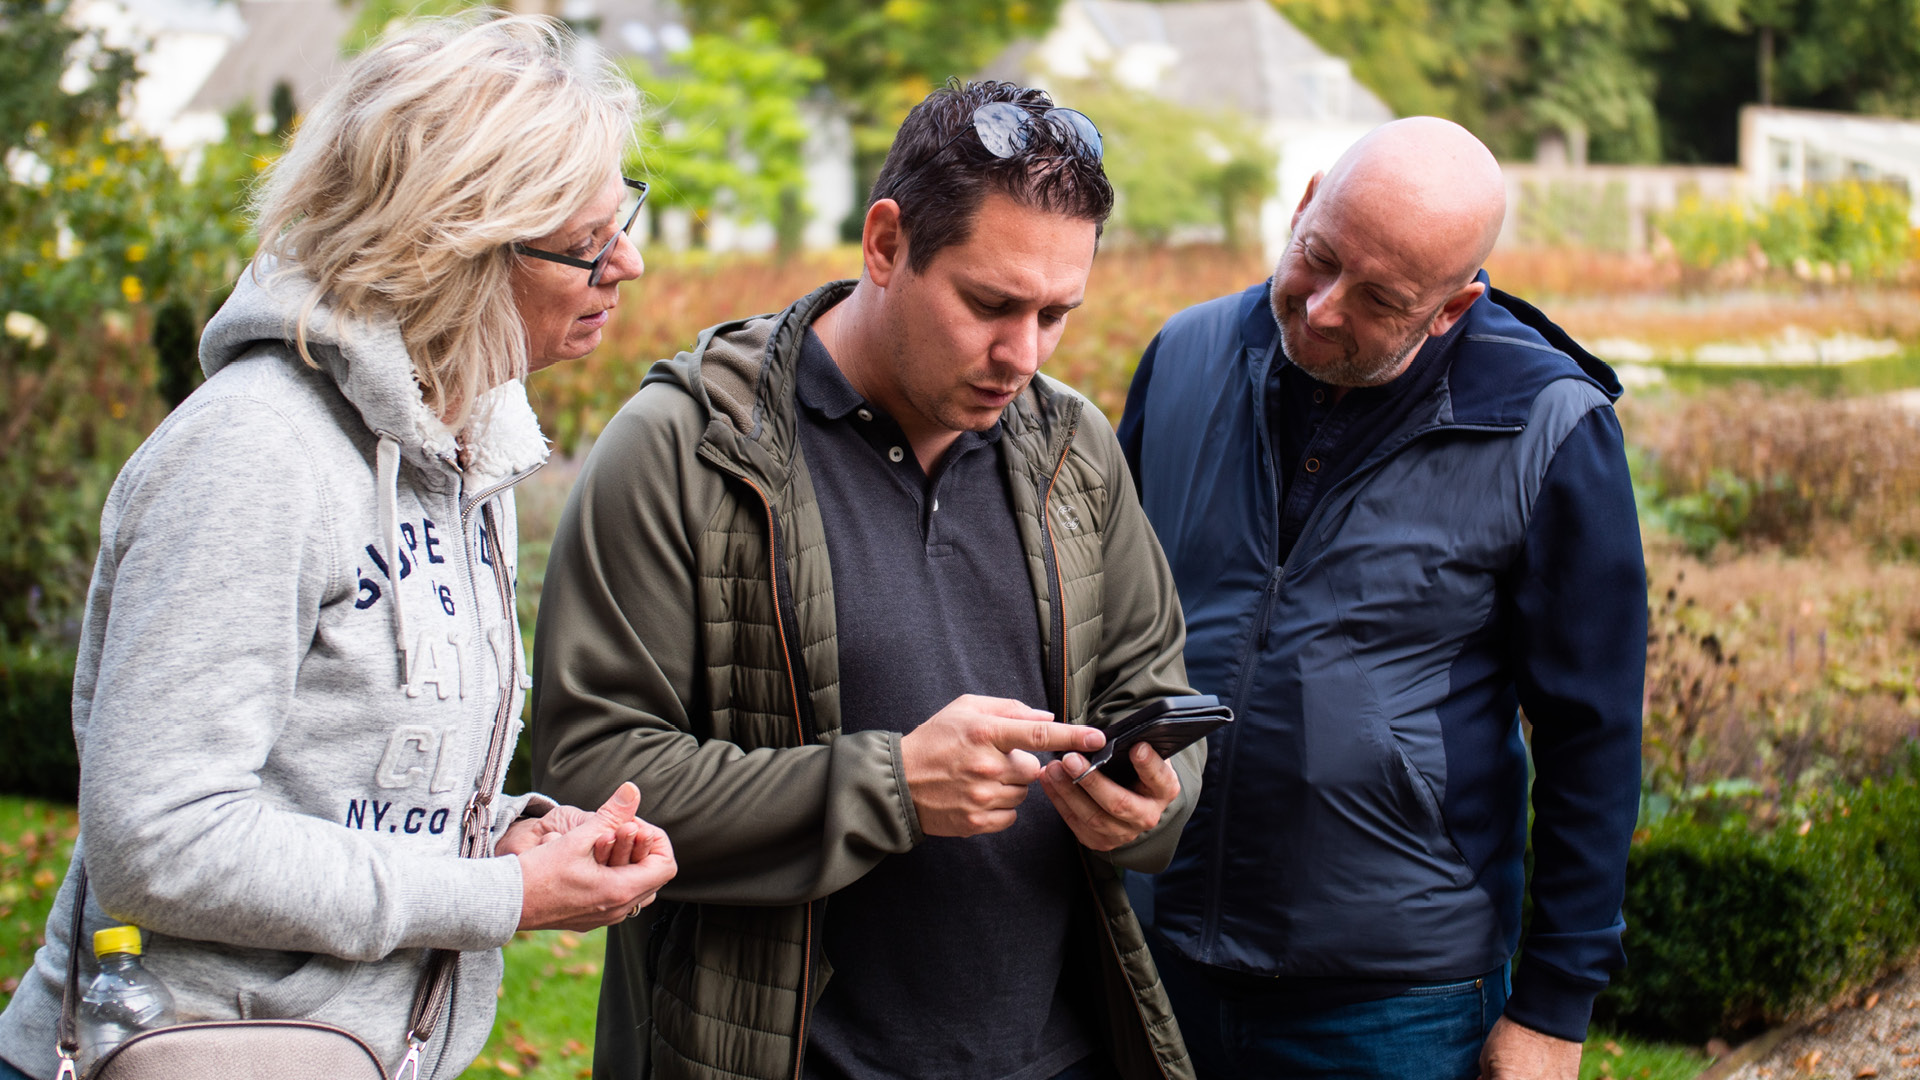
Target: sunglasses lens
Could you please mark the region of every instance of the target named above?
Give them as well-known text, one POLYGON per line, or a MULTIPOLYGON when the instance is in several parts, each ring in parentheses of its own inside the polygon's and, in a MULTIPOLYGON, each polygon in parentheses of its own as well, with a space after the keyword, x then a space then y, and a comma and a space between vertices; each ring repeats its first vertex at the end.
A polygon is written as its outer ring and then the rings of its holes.
POLYGON ((998 158, 1011 158, 1024 150, 1030 138, 1028 112, 1009 102, 993 102, 981 106, 972 114, 975 130, 987 150, 998 158))
POLYGON ((1102 139, 1098 130, 1090 119, 1079 111, 1065 108, 1055 108, 1045 114, 1048 119, 1069 129, 1096 161, 1102 157, 1102 139))

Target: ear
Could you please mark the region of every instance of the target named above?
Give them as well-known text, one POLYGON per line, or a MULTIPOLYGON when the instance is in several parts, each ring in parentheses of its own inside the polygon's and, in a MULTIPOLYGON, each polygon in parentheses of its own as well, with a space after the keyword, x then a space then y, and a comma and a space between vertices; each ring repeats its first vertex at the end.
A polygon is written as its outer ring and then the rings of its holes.
POLYGON ((887 289, 894 274, 906 263, 906 237, 901 227, 900 208, 893 199, 876 200, 869 208, 864 219, 862 238, 863 261, 867 277, 878 287, 887 289))
POLYGON ((1485 291, 1487 287, 1482 282, 1474 281, 1451 295, 1442 306, 1428 330, 1429 337, 1437 337, 1446 334, 1485 291))
POLYGON ((1301 220, 1309 205, 1315 196, 1325 176, 1325 171, 1315 173, 1309 180, 1302 198, 1291 219, 1290 230, 1297 231, 1301 220))

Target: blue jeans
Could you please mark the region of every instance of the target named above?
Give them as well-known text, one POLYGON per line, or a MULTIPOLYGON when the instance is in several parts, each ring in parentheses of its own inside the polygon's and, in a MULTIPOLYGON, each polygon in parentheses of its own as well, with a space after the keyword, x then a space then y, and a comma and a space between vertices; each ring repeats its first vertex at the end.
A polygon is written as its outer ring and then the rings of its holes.
POLYGON ((1148 934, 1152 950, 1200 1080, 1339 1078, 1343 1080, 1473 1080, 1479 1075, 1478 1060, 1486 1036, 1502 1012, 1510 986, 1505 968, 1478 979, 1418 985, 1394 997, 1309 1011, 1264 1001, 1257 995, 1223 995, 1191 964, 1148 934))

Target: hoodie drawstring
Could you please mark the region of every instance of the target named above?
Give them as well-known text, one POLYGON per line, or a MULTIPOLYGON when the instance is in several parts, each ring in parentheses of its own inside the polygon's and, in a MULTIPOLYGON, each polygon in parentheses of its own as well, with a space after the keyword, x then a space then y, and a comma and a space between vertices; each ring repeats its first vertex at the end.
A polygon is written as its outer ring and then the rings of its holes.
POLYGON ((400 580, 401 576, 398 498, 399 471, 401 452, 399 442, 392 436, 382 433, 379 437, 377 452, 379 525, 388 565, 394 605, 394 623, 395 643, 400 661, 401 686, 411 682, 409 644, 400 580))

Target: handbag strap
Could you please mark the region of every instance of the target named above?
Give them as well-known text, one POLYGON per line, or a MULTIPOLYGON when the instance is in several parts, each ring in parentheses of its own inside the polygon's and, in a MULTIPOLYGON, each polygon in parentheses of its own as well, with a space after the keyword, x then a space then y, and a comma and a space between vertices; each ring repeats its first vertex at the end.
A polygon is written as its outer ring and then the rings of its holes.
POLYGON ((70 1080, 76 1075, 74 1062, 79 1050, 77 1027, 77 1013, 79 969, 78 957, 81 937, 84 929, 84 912, 88 889, 87 875, 83 863, 76 885, 69 943, 69 955, 61 1007, 56 1031, 58 1056, 60 1060, 58 1080, 70 1080))
MULTIPOLYGON (((511 650, 508 675, 490 735, 487 757, 462 817, 462 838, 458 857, 479 858, 490 853, 492 785, 503 767, 512 717, 512 693, 520 677, 520 653, 518 648, 511 650)), ((431 949, 413 1000, 406 1039, 409 1049, 393 1080, 419 1080, 421 1053, 434 1034, 448 998, 459 956, 455 950, 431 949)), ((79 869, 72 915, 66 979, 56 1034, 60 1064, 57 1080, 76 1080, 78 1051, 77 1012, 79 997, 79 958, 89 880, 83 860, 79 869)), ((494 567, 506 567, 505 555, 490 500, 482 507, 494 567)), ((515 618, 512 595, 503 570, 496 569, 505 617, 515 618)))

